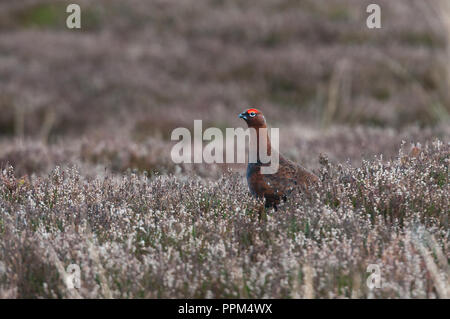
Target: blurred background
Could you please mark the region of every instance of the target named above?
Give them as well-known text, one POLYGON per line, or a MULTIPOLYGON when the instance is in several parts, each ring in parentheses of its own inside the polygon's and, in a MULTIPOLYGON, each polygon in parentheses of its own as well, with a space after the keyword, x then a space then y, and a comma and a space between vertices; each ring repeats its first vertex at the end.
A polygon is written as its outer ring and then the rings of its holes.
POLYGON ((203 119, 203 127, 243 127, 245 123, 236 116, 249 106, 260 108, 271 126, 280 128, 280 149, 290 158, 312 168, 318 168, 318 155, 325 152, 333 162, 348 161, 357 166, 363 159, 379 154, 389 158, 396 155, 402 142, 423 144, 438 138, 448 143, 450 133, 450 2, 445 0, 376 0, 381 7, 381 29, 368 29, 366 7, 375 1, 353 0, 261 0, 254 2, 235 0, 116 0, 76 1, 81 7, 81 30, 66 28, 66 7, 71 1, 24 0, 18 1, 0 0, 0 167, 9 163, 16 167, 16 174, 45 174, 56 165, 68 166, 75 165, 86 175, 97 174, 105 169, 118 174, 131 169, 153 173, 193 173, 208 177, 219 175, 227 166, 175 166, 170 159, 170 131, 179 126, 192 128, 194 119, 203 119))

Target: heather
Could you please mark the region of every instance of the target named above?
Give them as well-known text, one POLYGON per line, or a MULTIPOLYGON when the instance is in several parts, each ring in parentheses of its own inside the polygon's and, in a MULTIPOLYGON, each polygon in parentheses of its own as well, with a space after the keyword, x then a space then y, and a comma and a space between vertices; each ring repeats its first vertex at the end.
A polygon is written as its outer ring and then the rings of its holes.
POLYGON ((82 7, 82 30, 68 30, 65 26, 65 1, 53 0, 0 1, 0 298, 450 298, 449 202, 450 108, 450 8, 446 0, 300 0, 257 0, 258 4, 237 0, 126 0, 73 1, 82 7), (276 210, 264 208, 264 201, 250 196, 245 178, 245 164, 175 164, 171 159, 171 131, 177 127, 193 128, 193 120, 203 120, 203 127, 245 127, 237 115, 250 106, 262 109, 270 127, 280 128, 280 151, 288 158, 309 168, 320 177, 320 184, 308 194, 295 193, 276 210), (367 4, 377 2, 382 8, 382 30, 369 30, 365 26, 367 4), (64 281, 68 265, 80 266, 81 288, 69 289, 64 281), (370 289, 366 283, 369 264, 379 265, 382 287, 370 289))
POLYGON ((342 165, 331 165, 325 157, 321 157, 320 184, 310 195, 296 194, 277 211, 264 209, 263 202, 247 196, 246 186, 239 174, 229 173, 214 181, 206 181, 198 177, 182 178, 169 175, 150 178, 146 175, 129 173, 119 177, 105 176, 86 180, 75 168, 62 170, 57 166, 49 176, 38 178, 15 178, 12 166, 3 169, 0 182, 2 286, 2 297, 76 297, 155 298, 191 297, 284 298, 325 297, 448 298, 449 186, 449 147, 438 140, 414 155, 401 154, 394 160, 385 162, 380 159, 365 162, 358 168, 342 165), (61 265, 78 264, 82 270, 82 287, 76 291, 66 289, 61 280, 61 265), (366 285, 368 264, 378 264, 382 271, 382 288, 370 290, 366 285))

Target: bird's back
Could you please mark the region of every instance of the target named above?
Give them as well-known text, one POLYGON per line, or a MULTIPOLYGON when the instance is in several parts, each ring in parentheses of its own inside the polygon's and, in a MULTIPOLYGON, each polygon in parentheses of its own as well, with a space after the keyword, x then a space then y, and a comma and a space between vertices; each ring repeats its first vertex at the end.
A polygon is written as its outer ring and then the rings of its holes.
POLYGON ((279 158, 279 168, 277 172, 273 174, 261 174, 260 167, 270 164, 252 163, 248 163, 247 174, 247 179, 250 190, 255 196, 266 198, 266 205, 271 206, 275 205, 283 198, 284 198, 295 189, 306 190, 313 184, 315 184, 318 180, 317 176, 300 165, 293 162, 285 158, 280 153, 279 158))

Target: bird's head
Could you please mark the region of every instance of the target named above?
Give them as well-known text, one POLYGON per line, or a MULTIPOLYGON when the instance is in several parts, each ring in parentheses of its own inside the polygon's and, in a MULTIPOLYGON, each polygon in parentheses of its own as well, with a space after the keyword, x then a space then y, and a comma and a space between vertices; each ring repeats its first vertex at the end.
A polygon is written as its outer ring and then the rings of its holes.
POLYGON ((241 118, 245 120, 248 126, 248 127, 252 127, 257 128, 266 127, 266 122, 264 116, 261 111, 258 110, 254 108, 250 108, 240 114, 239 113, 239 118, 241 118))

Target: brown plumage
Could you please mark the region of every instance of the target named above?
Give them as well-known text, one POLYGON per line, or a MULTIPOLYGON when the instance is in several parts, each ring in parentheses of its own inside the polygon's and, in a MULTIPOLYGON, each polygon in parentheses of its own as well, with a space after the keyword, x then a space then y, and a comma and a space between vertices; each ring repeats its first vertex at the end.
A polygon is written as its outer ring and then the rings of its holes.
MULTIPOLYGON (((281 199, 285 200, 290 193, 296 189, 307 192, 309 187, 319 181, 317 176, 300 165, 293 162, 285 158, 282 154, 278 154, 279 158, 279 167, 277 172, 273 174, 261 174, 261 167, 270 165, 270 163, 264 164, 259 161, 259 156, 257 163, 249 163, 247 169, 247 180, 249 188, 252 194, 258 197, 265 198, 266 202, 266 207, 273 207, 276 209, 281 199)), ((267 128, 264 116, 258 109, 249 109, 239 115, 239 117, 245 120, 249 128, 255 128, 259 134, 259 129, 263 128, 267 128)), ((271 148, 270 140, 268 136, 266 136, 267 150, 268 155, 276 151, 271 148)), ((257 149, 259 155, 260 142, 258 133, 257 142, 257 149)))

